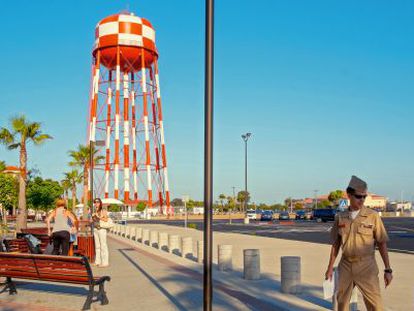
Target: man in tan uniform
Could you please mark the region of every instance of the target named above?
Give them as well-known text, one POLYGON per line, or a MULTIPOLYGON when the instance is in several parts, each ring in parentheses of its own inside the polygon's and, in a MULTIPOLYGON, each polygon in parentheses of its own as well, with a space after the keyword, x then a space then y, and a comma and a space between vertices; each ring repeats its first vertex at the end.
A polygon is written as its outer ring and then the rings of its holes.
POLYGON ((374 211, 364 206, 364 201, 367 195, 367 183, 353 175, 347 189, 347 194, 350 201, 350 206, 348 210, 337 214, 331 233, 332 241, 332 245, 329 263, 325 276, 326 279, 332 279, 333 271, 333 267, 340 248, 342 249, 342 256, 339 265, 339 276, 337 297, 338 307, 338 311, 348 311, 349 307, 350 299, 354 285, 358 287, 362 293, 367 310, 372 311, 378 311, 383 310, 378 276, 379 270, 375 258, 375 246, 377 246, 385 266, 384 275, 385 286, 388 286, 392 280, 392 270, 390 266, 386 241, 387 243, 388 237, 382 221, 378 214, 374 211))

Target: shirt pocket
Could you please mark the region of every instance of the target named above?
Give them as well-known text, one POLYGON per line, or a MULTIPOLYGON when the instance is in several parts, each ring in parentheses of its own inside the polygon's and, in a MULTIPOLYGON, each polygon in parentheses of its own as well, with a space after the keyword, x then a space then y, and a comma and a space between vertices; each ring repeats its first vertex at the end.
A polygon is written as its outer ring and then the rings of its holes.
POLYGON ((372 228, 361 225, 360 227, 359 225, 357 232, 362 235, 366 235, 371 236, 373 235, 373 230, 372 228))

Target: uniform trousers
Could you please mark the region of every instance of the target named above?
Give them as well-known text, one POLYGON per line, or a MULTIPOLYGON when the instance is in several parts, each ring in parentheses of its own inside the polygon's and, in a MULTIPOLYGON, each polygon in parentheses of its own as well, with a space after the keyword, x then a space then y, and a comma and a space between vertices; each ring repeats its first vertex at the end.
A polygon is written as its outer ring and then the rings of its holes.
POLYGON ((338 311, 349 311, 349 306, 352 293, 354 287, 357 286, 362 293, 365 305, 368 311, 382 311, 383 309, 382 301, 380 293, 380 288, 378 275, 379 273, 378 267, 374 257, 366 257, 354 262, 347 261, 346 259, 342 258, 339 264, 338 271, 339 271, 338 288, 337 298, 338 306, 338 311))
POLYGON ((95 264, 99 265, 106 266, 109 264, 109 255, 107 241, 107 231, 108 230, 100 228, 102 229, 95 229, 94 231, 95 253, 95 264))

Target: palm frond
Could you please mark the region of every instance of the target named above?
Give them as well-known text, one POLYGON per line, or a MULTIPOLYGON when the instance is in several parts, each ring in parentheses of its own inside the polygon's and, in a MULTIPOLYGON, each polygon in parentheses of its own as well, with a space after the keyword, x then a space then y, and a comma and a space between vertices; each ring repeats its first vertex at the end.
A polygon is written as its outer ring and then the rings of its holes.
POLYGON ((39 131, 39 135, 34 137, 33 139, 32 137, 33 142, 37 145, 40 145, 41 144, 48 139, 53 139, 53 137, 47 134, 40 134, 40 133, 39 131))
POLYGON ((19 148, 21 145, 21 143, 14 143, 9 145, 8 144, 7 149, 12 150, 19 148))
POLYGON ((13 130, 16 132, 23 134, 26 130, 28 124, 27 123, 26 117, 23 115, 19 115, 11 118, 10 122, 13 130))
POLYGON ((1 128, 0 131, 0 143, 5 144, 3 145, 8 145, 14 143, 15 138, 13 134, 6 128, 1 128))

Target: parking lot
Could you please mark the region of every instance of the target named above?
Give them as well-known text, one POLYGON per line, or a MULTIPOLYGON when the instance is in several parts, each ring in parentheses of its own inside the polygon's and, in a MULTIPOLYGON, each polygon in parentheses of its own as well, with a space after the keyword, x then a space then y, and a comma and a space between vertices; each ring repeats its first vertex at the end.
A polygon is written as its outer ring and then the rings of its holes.
MULTIPOLYGON (((214 220, 213 225, 213 230, 221 232, 229 232, 285 239, 327 244, 331 241, 329 233, 332 226, 333 222, 320 223, 310 220, 299 220, 281 221, 277 220, 271 221, 257 221, 251 220, 249 224, 244 224, 242 219, 232 220, 232 224, 229 224, 229 220, 214 220)), ((414 254, 414 217, 392 217, 388 218, 383 218, 384 223, 390 238, 388 246, 391 251, 414 254)), ((184 226, 184 222, 175 220, 140 220, 132 222, 149 223, 158 223, 176 226, 184 226)), ((198 230, 203 230, 203 220, 191 220, 189 223, 195 224, 198 230)))

